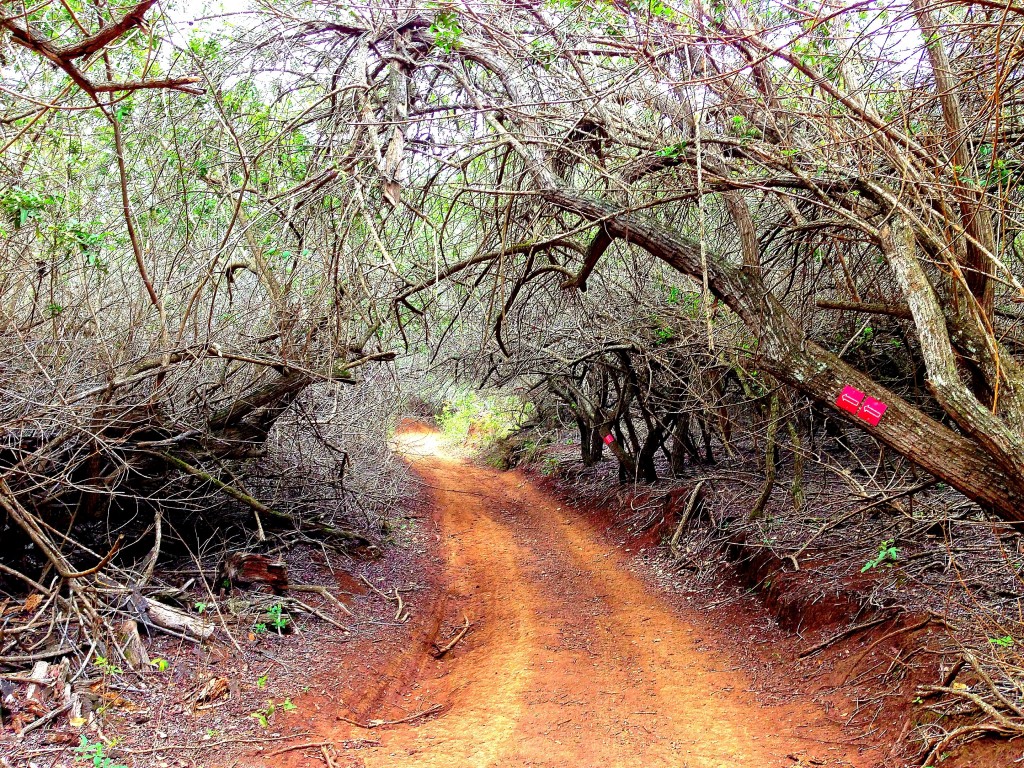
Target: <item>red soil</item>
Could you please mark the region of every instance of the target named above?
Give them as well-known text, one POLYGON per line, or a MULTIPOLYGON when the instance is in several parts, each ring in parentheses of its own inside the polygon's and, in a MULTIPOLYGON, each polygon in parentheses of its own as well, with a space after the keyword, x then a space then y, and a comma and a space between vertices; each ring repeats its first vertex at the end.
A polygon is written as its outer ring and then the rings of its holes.
MULTIPOLYGON (((444 453, 435 433, 412 427, 398 437, 398 447, 430 488, 439 543, 445 558, 445 575, 432 604, 417 603, 402 649, 369 643, 345 649, 346 664, 320 696, 306 695, 297 701, 312 734, 298 743, 339 745, 332 758, 335 766, 668 766, 698 768, 774 768, 778 766, 874 766, 879 754, 857 752, 815 704, 805 701, 766 707, 750 692, 751 680, 727 653, 729 635, 746 631, 740 626, 709 627, 707 618, 688 608, 668 604, 661 594, 627 569, 629 557, 572 512, 521 475, 472 466, 444 453), (428 651, 453 637, 466 616, 472 624, 469 633, 444 657, 436 660, 428 651), (437 706, 439 712, 399 724, 365 728, 357 726, 414 716, 437 706)), ((238 767, 324 765, 318 747, 241 760, 238 767)))

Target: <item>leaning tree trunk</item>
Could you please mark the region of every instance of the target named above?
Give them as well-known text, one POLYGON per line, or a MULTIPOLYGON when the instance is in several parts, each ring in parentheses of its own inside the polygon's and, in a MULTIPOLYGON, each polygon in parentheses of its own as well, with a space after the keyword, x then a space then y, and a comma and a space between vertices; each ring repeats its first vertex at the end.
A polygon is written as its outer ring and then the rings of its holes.
MULTIPOLYGON (((546 201, 589 220, 600 220, 608 233, 637 245, 681 272, 699 279, 706 274, 710 292, 735 312, 758 340, 756 361, 779 380, 815 400, 1007 521, 1024 522, 1024 462, 1014 458, 1019 439, 1009 438, 1005 423, 976 407, 955 380, 944 376, 949 337, 938 342, 940 360, 934 360, 938 379, 929 365, 929 384, 943 406, 967 433, 959 434, 806 337, 787 310, 764 285, 757 271, 734 266, 718 258, 703 257, 700 248, 677 233, 635 214, 561 188, 543 168, 537 171, 546 201), (889 407, 877 425, 868 424, 836 406, 836 397, 848 384, 886 403, 889 407)), ((918 332, 925 332, 943 318, 934 318, 933 302, 921 300, 916 308, 931 315, 927 322, 917 321, 918 332)), ((913 295, 920 282, 911 276, 904 283, 905 291, 913 295)), ((905 265, 910 259, 896 259, 905 265)))

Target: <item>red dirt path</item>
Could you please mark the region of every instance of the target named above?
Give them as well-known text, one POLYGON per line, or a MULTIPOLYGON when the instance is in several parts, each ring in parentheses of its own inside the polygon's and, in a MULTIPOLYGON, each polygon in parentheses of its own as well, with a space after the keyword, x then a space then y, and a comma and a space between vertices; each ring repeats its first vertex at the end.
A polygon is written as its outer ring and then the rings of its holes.
MULTIPOLYGON (((444 593, 413 633, 413 642, 387 662, 386 668, 353 681, 350 670, 343 691, 331 691, 313 705, 317 711, 309 726, 313 735, 300 741, 341 743, 363 739, 380 744, 336 753, 336 766, 440 767, 485 766, 672 766, 676 768, 755 768, 876 765, 878 756, 857 753, 813 703, 765 707, 749 692, 750 680, 719 650, 738 627, 722 627, 713 643, 707 643, 707 620, 671 604, 627 569, 625 556, 587 524, 520 475, 473 466, 445 453, 435 433, 414 427, 399 434, 397 446, 430 489, 446 565, 444 593), (443 622, 450 633, 466 615, 472 623, 471 631, 444 659, 434 660, 428 652, 443 622), (365 730, 338 717, 364 722, 420 713, 439 704, 439 714, 396 725, 365 730)), ((318 751, 310 750, 267 757, 251 765, 282 766, 324 765, 318 751)))

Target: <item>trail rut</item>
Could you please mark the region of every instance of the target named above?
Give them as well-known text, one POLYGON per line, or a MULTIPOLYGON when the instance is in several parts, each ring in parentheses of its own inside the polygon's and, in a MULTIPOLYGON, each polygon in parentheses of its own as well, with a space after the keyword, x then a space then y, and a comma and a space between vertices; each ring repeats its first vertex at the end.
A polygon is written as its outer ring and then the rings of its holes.
MULTIPOLYGON (((844 743, 839 730, 812 704, 763 707, 749 691, 749 678, 718 650, 708 649, 708 622, 672 605, 629 569, 623 553, 585 522, 519 475, 475 467, 444 453, 430 431, 408 431, 399 436, 398 447, 431 490, 447 569, 446 591, 438 611, 454 626, 466 615, 473 628, 446 658, 435 660, 421 647, 408 647, 403 670, 378 689, 342 695, 339 708, 370 719, 385 711, 414 714, 441 704, 440 714, 412 722, 366 730, 336 719, 323 735, 333 741, 374 738, 380 746, 342 753, 342 765, 399 768, 403 766, 669 766, 688 768, 773 768, 777 766, 870 766, 875 762, 844 743)), ((715 628, 718 639, 746 631, 742 626, 715 628)))

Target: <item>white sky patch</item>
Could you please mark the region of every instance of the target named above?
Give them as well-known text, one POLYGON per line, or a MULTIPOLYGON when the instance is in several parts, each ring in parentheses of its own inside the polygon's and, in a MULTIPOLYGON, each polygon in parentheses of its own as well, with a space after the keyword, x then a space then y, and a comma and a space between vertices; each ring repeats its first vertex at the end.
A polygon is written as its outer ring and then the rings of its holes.
POLYGON ((246 26, 249 15, 256 7, 252 0, 170 0, 160 4, 165 17, 172 42, 176 45, 186 45, 188 39, 197 33, 205 35, 219 33, 229 29, 246 26))

